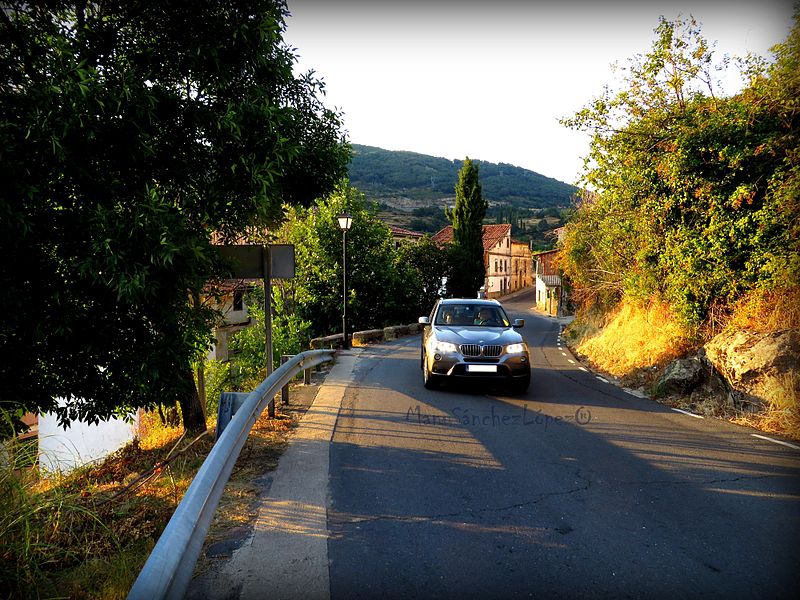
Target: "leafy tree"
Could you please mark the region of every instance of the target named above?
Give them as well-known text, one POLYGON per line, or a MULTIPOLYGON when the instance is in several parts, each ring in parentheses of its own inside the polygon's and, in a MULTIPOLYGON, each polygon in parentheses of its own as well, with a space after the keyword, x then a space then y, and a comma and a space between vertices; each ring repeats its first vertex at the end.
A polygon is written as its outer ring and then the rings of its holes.
POLYGON ((454 297, 472 297, 483 284, 485 280, 484 253, 482 238, 482 228, 488 205, 482 196, 478 166, 467 157, 460 172, 456 189, 456 204, 452 210, 445 211, 453 226, 454 260, 460 264, 460 268, 454 269, 451 277, 448 282, 448 292, 454 297))
POLYGON ((342 316, 342 233, 337 220, 339 213, 348 212, 352 217, 352 225, 346 236, 347 250, 347 301, 348 329, 353 330, 373 328, 390 324, 405 311, 399 291, 401 283, 396 269, 394 245, 389 228, 377 219, 375 207, 370 207, 361 193, 344 182, 329 197, 320 200, 310 209, 292 209, 280 237, 295 246, 297 269, 295 278, 288 283, 296 300, 295 309, 299 317, 310 322, 310 334, 316 336, 341 332, 342 316))
POLYGON ((651 52, 630 62, 622 91, 605 93, 565 123, 592 133, 591 150, 583 182, 597 192, 585 196, 567 230, 563 266, 585 296, 612 303, 623 297, 666 299, 690 328, 704 324, 712 307, 727 307, 745 292, 798 281, 797 236, 797 64, 798 60, 797 25, 786 45, 779 46, 777 64, 766 72, 758 59, 744 61, 752 81, 744 91, 730 98, 719 98, 712 75, 716 69, 709 44, 702 38, 699 25, 692 20, 660 20, 651 52))
POLYGON ((205 428, 189 364, 207 345, 215 315, 197 300, 207 281, 218 271, 210 239, 214 231, 228 239, 252 224, 269 225, 282 218, 282 201, 307 203, 330 190, 345 171, 349 152, 343 140, 339 115, 326 109, 319 100, 323 85, 311 75, 293 76, 293 52, 282 40, 286 10, 283 1, 163 3, 137 1, 34 3, 11 0, 0 12, 0 214, 0 249, 6 266, 0 276, 0 403, 56 413, 64 424, 75 419, 95 421, 113 414, 178 399, 187 429, 205 428))
POLYGON ((418 241, 404 242, 398 247, 396 263, 402 284, 399 290, 405 298, 402 304, 408 308, 405 320, 414 321, 416 317, 428 314, 436 300, 443 295, 443 281, 451 276, 451 265, 448 251, 435 244, 428 235, 418 241))

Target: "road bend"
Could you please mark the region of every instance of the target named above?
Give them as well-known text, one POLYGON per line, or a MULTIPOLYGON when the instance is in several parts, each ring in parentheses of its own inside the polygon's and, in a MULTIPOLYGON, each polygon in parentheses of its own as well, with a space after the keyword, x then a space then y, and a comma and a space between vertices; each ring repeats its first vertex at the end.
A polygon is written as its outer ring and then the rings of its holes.
MULTIPOLYGON (((511 317, 527 319, 523 333, 532 351, 533 383, 525 394, 513 395, 499 387, 468 383, 429 391, 423 388, 418 335, 357 350, 336 367, 348 371, 333 382, 338 398, 324 410, 331 428, 314 448, 325 453, 326 466, 314 472, 317 500, 297 505, 308 513, 290 537, 313 539, 315 551, 294 550, 277 568, 251 567, 249 587, 239 585, 247 559, 248 543, 233 555, 240 569, 226 586, 230 597, 260 597, 381 598, 696 598, 794 598, 798 588, 800 524, 800 450, 753 436, 752 430, 716 420, 693 417, 624 391, 581 368, 560 340, 561 322, 531 311, 532 295, 526 294, 504 304, 511 317)), ((278 519, 254 538, 272 533, 275 545, 286 536, 278 519)), ((282 546, 268 549, 280 555, 282 546)))

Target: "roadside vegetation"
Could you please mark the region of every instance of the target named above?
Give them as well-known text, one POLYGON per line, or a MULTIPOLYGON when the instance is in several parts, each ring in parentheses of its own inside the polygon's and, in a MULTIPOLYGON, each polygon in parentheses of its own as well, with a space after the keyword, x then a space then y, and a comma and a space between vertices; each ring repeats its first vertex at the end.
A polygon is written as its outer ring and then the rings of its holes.
MULTIPOLYGON (((578 350, 602 368, 622 378, 658 366, 700 347, 719 332, 735 329, 778 331, 799 328, 800 268, 800 132, 800 26, 797 21, 787 41, 775 47, 774 63, 751 55, 736 62, 745 81, 742 91, 730 97, 722 96, 714 76, 729 64, 717 64, 710 46, 693 19, 660 20, 651 52, 633 59, 621 71, 621 84, 615 92, 609 89, 564 123, 592 134, 591 150, 582 182, 587 189, 567 226, 560 266, 573 284, 572 296, 578 305, 578 318, 570 329, 578 350)), ((767 411, 750 422, 780 423, 783 433, 800 436, 797 372, 773 380, 764 398, 767 411)))
MULTIPOLYGON (((80 468, 68 474, 50 473, 42 477, 35 467, 16 468, 14 462, 0 465, 0 582, 3 598, 56 598, 112 600, 125 598, 155 543, 213 444, 215 419, 211 419, 207 433, 193 438, 186 435, 182 427, 163 425, 156 412, 144 414, 139 438, 98 464, 80 468)), ((274 467, 302 413, 295 405, 272 419, 264 414, 254 426, 225 491, 207 539, 210 543, 226 535, 227 529, 249 522, 258 490, 254 487, 253 479, 274 467)))

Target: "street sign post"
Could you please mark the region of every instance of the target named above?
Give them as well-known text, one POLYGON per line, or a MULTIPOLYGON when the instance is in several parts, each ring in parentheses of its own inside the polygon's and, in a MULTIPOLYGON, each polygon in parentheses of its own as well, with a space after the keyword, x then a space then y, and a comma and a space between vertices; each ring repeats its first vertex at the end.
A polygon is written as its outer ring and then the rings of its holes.
POLYGON ((267 377, 273 372, 271 292, 271 285, 272 279, 289 279, 295 277, 295 259, 294 246, 286 244, 272 244, 268 245, 238 245, 218 246, 220 256, 230 265, 229 278, 234 279, 263 279, 265 294, 264 304, 265 318, 265 346, 267 377))

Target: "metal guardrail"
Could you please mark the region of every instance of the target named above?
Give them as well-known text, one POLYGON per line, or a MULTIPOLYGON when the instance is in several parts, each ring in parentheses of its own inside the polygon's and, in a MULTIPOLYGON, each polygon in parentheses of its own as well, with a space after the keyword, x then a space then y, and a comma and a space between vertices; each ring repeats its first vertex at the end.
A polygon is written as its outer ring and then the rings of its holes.
POLYGON ((288 383, 301 371, 332 360, 335 352, 331 350, 314 350, 298 354, 277 369, 252 392, 236 412, 200 468, 158 541, 128 595, 128 600, 182 599, 187 589, 208 530, 225 486, 249 433, 259 416, 281 388, 288 383))

